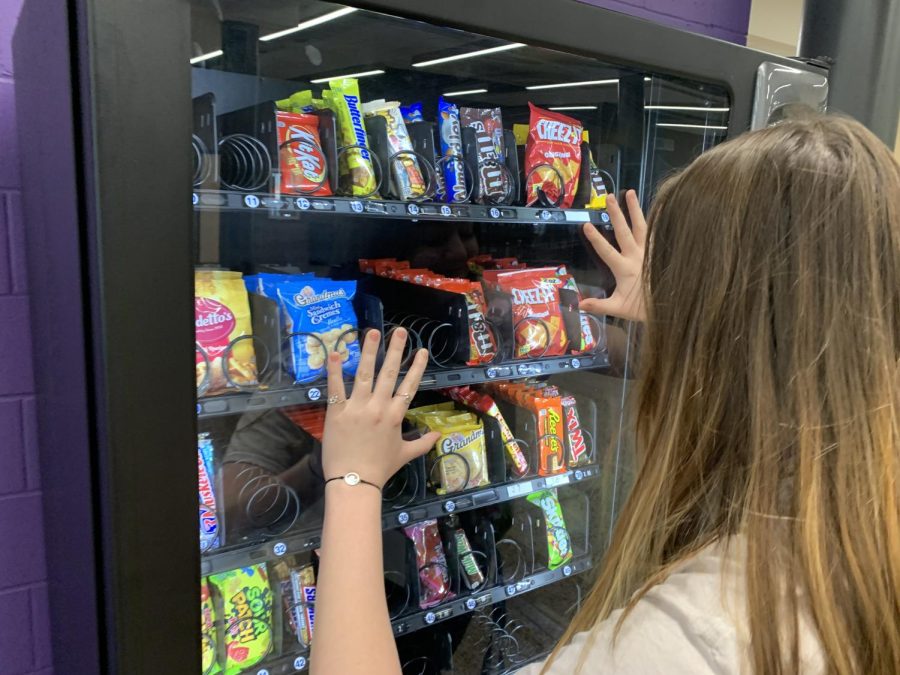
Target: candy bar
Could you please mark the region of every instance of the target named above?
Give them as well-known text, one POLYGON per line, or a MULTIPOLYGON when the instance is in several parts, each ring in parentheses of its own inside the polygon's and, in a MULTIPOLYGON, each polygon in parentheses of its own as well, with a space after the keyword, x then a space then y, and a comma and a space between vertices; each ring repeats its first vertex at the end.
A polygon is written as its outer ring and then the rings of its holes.
POLYGON ((438 116, 440 147, 443 158, 441 164, 446 193, 446 200, 451 203, 466 202, 468 192, 465 173, 460 126, 459 110, 455 104, 447 102, 442 97, 439 101, 438 116))
POLYGON ((538 491, 527 496, 528 501, 542 508, 546 527, 548 551, 548 570, 554 570, 570 560, 573 556, 570 538, 563 516, 562 509, 557 496, 556 488, 538 491))
POLYGON ((485 578, 483 573, 476 559, 465 531, 461 528, 457 528, 454 533, 454 536, 458 558, 463 572, 463 580, 469 590, 477 589, 484 584, 485 578))
POLYGON ((400 200, 410 200, 424 197, 426 190, 426 182, 417 158, 413 151, 413 147, 398 102, 377 101, 364 105, 362 109, 366 116, 379 116, 386 121, 386 129, 392 191, 400 200))
POLYGON ((528 471, 528 462, 520 446, 496 403, 489 395, 480 393, 468 387, 455 387, 447 390, 448 395, 463 404, 493 418, 497 423, 500 430, 501 438, 514 474, 518 477, 524 476, 528 471))
POLYGON ((217 513, 217 501, 214 486, 213 443, 208 433, 200 433, 198 438, 199 515, 200 535, 200 551, 205 552, 217 548, 220 544, 220 537, 217 513))
POLYGON ((279 152, 279 166, 281 175, 280 188, 282 193, 321 196, 330 196, 332 192, 328 180, 328 170, 318 131, 318 118, 313 115, 278 111, 276 115, 276 124, 279 152))
POLYGON ((407 537, 412 540, 415 549, 419 582, 419 605, 421 609, 427 609, 455 597, 450 588, 450 582, 447 564, 436 519, 432 519, 402 528, 407 537))
POLYGON ((323 90, 323 100, 336 114, 340 146, 348 149, 339 153, 340 183, 344 192, 357 196, 377 196, 377 180, 374 171, 365 128, 363 122, 359 89, 357 80, 352 78, 329 81, 330 90, 323 90))
POLYGON ((563 413, 566 433, 565 442, 568 467, 576 467, 587 463, 590 459, 587 445, 584 438, 577 408, 577 403, 574 397, 570 395, 562 396, 560 400, 563 413))

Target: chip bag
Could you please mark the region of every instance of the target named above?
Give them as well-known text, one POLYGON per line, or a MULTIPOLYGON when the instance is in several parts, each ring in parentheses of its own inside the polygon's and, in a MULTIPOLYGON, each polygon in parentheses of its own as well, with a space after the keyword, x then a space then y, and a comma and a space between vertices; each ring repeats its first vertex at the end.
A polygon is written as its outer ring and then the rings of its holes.
POLYGON ((258 664, 271 652, 273 645, 273 601, 265 564, 259 564, 209 576, 210 583, 216 588, 222 599, 223 607, 225 651, 226 655, 225 675, 235 675, 258 664))
POLYGON ((571 208, 576 195, 581 164, 581 153, 582 125, 577 120, 562 114, 540 108, 530 103, 530 126, 525 159, 525 172, 528 177, 526 188, 526 203, 530 206, 537 202, 541 191, 545 194, 550 203, 565 208, 571 208))
POLYGON ((368 196, 377 197, 377 179, 374 171, 365 128, 363 122, 358 81, 352 78, 329 81, 330 89, 323 91, 323 98, 326 103, 336 114, 341 147, 348 147, 346 151, 339 153, 340 183, 344 192, 356 196, 368 196))
POLYGON ((419 582, 419 605, 421 609, 427 609, 455 597, 450 587, 449 571, 436 519, 431 519, 403 528, 405 534, 412 541, 415 548, 419 582))
POLYGON ((561 506, 558 499, 556 488, 538 491, 528 495, 527 500, 533 504, 539 506, 543 511, 546 526, 548 549, 548 569, 552 571, 572 559, 573 555, 570 537, 565 523, 561 506))
POLYGON ((568 344, 568 338, 561 313, 558 290, 562 283, 556 268, 547 267, 505 271, 485 270, 484 279, 495 285, 497 289, 510 294, 512 302, 515 343, 515 357, 522 358, 564 355, 568 344))
POLYGON ((217 658, 217 652, 216 617, 215 606, 212 600, 207 580, 204 577, 201 581, 201 651, 202 675, 212 675, 221 671, 217 658))
POLYGON ((276 116, 276 125, 279 152, 280 186, 281 193, 321 196, 331 196, 332 192, 328 179, 328 169, 318 130, 318 119, 315 115, 277 111, 276 116))
POLYGON ((296 383, 311 382, 323 377, 328 354, 335 351, 341 356, 343 372, 350 375, 354 374, 360 358, 359 334, 357 320, 352 302, 356 291, 356 281, 337 281, 315 277, 303 277, 282 282, 277 288, 277 293, 286 324, 286 331, 290 336, 290 367, 296 383))
POLYGON ((248 296, 241 273, 221 270, 196 270, 195 275, 195 324, 197 387, 201 394, 209 395, 257 384, 257 369, 252 334, 252 328, 248 296))

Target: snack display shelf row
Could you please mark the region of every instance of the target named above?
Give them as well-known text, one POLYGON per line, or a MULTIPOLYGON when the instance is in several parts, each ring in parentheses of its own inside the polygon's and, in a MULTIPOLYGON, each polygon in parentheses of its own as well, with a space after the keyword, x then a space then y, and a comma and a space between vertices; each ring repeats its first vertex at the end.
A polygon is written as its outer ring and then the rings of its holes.
MULTIPOLYGON (((498 380, 509 380, 550 375, 587 369, 605 368, 609 366, 607 352, 558 357, 526 359, 477 367, 465 366, 426 371, 420 383, 420 390, 435 389, 483 383, 498 380)), ((197 403, 197 419, 237 414, 247 411, 263 410, 309 403, 326 403, 327 389, 324 382, 316 382, 308 385, 298 385, 285 388, 262 389, 246 392, 222 395, 199 399, 197 403)), ((347 382, 347 389, 352 388, 352 382, 347 382)))
POLYGON ((495 206, 465 203, 449 204, 430 202, 409 202, 375 199, 358 199, 339 197, 308 197, 258 192, 254 193, 223 190, 195 190, 192 196, 194 211, 213 211, 266 212, 272 218, 281 220, 298 219, 305 213, 312 212, 322 214, 381 217, 394 219, 423 220, 454 220, 492 222, 565 224, 591 222, 605 229, 612 229, 606 210, 585 209, 537 208, 501 205, 495 206))
MULTIPOLYGON (((434 518, 442 517, 512 500, 542 489, 559 487, 596 478, 600 473, 598 464, 590 464, 552 476, 534 477, 464 492, 437 497, 402 509, 392 509, 382 514, 382 529, 387 530, 434 518)), ((321 530, 316 529, 257 544, 245 545, 237 548, 205 554, 201 559, 201 574, 205 576, 315 549, 321 544, 321 530)))
MULTIPOLYGON (((489 589, 482 589, 464 597, 459 597, 430 609, 402 617, 392 621, 392 628, 395 636, 399 637, 437 624, 452 617, 462 616, 557 582, 587 571, 594 565, 590 554, 586 554, 554 570, 544 570, 507 584, 499 584, 489 589)), ((291 654, 273 659, 263 664, 255 671, 253 675, 283 675, 305 671, 309 666, 308 650, 302 649, 291 654)), ((515 668, 524 667, 525 663, 515 668)))

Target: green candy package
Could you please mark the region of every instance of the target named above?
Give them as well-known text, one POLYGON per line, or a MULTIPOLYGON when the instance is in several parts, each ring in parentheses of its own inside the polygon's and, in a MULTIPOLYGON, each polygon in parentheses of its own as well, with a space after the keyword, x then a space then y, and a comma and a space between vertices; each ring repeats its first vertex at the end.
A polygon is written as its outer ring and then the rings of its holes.
POLYGON ((573 557, 570 537, 564 519, 556 488, 551 488, 532 493, 526 497, 528 501, 540 507, 543 511, 546 525, 548 552, 548 569, 553 570, 561 566, 573 557))
POLYGON ((226 660, 224 675, 236 675, 260 663, 273 649, 273 597, 264 563, 211 575, 208 579, 221 597, 223 609, 224 641, 226 660))

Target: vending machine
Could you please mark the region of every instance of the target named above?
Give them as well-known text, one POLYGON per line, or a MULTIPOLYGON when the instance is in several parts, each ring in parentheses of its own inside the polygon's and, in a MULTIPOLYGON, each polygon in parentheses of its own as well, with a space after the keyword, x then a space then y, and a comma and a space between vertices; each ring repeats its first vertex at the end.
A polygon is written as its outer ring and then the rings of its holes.
POLYGON ((133 3, 85 0, 58 17, 26 2, 16 40, 25 171, 36 353, 55 657, 69 672, 279 675, 306 671, 315 631, 316 584, 324 495, 320 445, 326 405, 325 359, 335 351, 352 380, 366 332, 409 331, 409 350, 426 347, 431 360, 403 427, 411 435, 426 427, 442 434, 433 449, 395 474, 383 488, 384 587, 404 674, 506 674, 548 655, 590 588, 638 463, 631 442, 630 397, 639 369, 640 327, 580 311, 579 301, 611 294, 614 278, 584 240, 585 222, 614 242, 606 198, 633 187, 648 208, 660 182, 706 150, 801 99, 823 107, 828 75, 819 65, 790 61, 567 0, 320 2, 316 0, 163 0, 133 3))

